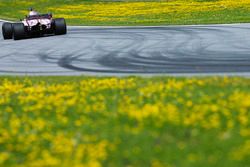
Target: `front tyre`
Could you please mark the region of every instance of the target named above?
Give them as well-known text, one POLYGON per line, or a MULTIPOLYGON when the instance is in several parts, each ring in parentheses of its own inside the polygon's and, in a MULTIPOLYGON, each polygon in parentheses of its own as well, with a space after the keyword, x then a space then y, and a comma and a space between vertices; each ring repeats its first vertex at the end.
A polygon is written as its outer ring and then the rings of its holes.
POLYGON ((16 23, 14 24, 13 25, 13 34, 14 40, 17 40, 24 39, 26 36, 25 28, 23 23, 16 23))
POLYGON ((12 39, 13 35, 13 27, 11 23, 3 23, 2 27, 2 31, 3 37, 5 40, 8 39, 12 39))
POLYGON ((67 30, 66 23, 65 19, 61 18, 57 19, 54 19, 54 27, 55 35, 63 35, 67 33, 67 30))

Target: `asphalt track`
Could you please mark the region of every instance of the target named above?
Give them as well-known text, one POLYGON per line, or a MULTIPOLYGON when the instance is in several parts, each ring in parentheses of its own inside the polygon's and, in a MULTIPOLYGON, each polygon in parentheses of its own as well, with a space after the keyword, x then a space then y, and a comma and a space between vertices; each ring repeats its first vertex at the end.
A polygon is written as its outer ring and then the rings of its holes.
POLYGON ((179 75, 183 76, 196 75, 237 75, 250 76, 250 24, 236 24, 232 25, 182 26, 150 27, 68 27, 68 34, 64 36, 51 36, 17 41, 11 40, 3 40, 2 34, 0 38, 0 75, 113 75, 117 76, 126 75, 179 75))

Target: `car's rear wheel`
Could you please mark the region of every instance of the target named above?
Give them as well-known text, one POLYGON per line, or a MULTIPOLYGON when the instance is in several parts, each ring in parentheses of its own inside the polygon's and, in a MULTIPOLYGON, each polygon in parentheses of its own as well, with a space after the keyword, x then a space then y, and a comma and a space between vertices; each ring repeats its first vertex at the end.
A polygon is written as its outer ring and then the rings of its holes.
POLYGON ((23 23, 17 23, 13 24, 13 32, 14 40, 18 40, 23 39, 26 37, 26 33, 25 28, 23 23))
POLYGON ((61 18, 57 19, 54 19, 54 25, 55 35, 63 35, 67 33, 67 30, 66 23, 65 19, 61 18))
POLYGON ((18 40, 26 38, 26 34, 27 36, 24 25, 23 23, 15 23, 17 24, 13 24, 13 32, 14 40, 18 40))
POLYGON ((2 28, 2 32, 4 40, 5 39, 12 39, 13 35, 13 28, 11 23, 3 23, 2 28))

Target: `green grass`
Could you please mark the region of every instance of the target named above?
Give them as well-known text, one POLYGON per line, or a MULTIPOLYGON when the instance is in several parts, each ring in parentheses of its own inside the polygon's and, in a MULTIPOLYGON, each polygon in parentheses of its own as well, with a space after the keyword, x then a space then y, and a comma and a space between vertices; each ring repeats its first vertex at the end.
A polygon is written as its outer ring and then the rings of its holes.
POLYGON ((250 120, 250 79, 244 78, 225 78, 221 77, 195 78, 176 78, 160 77, 148 78, 130 77, 126 78, 66 77, 0 77, 0 166, 75 166, 79 165, 92 166, 112 166, 116 167, 123 166, 166 166, 205 167, 214 166, 223 167, 248 166, 250 162, 249 154, 250 142, 250 120), (104 141, 104 146, 99 145, 104 141))
MULTIPOLYGON (((122 20, 115 19, 117 16, 115 14, 111 17, 102 16, 101 18, 110 18, 105 20, 99 20, 79 18, 68 18, 66 22, 70 25, 172 25, 195 24, 206 24, 229 23, 245 23, 250 22, 249 12, 250 12, 249 8, 243 5, 236 7, 222 8, 219 10, 202 11, 185 12, 185 10, 181 11, 176 11, 168 13, 157 14, 151 15, 150 13, 146 14, 140 14, 131 16, 123 17, 118 17, 122 20)), ((94 1, 88 0, 84 1, 80 0, 67 0, 63 1, 59 0, 34 0, 30 1, 4 0, 0 0, 0 18, 16 21, 23 18, 24 13, 20 12, 26 10, 31 6, 33 7, 42 13, 49 12, 48 8, 52 7, 58 9, 62 9, 62 5, 90 5, 97 4, 101 2, 107 4, 111 2, 116 2, 116 4, 122 4, 128 2, 126 1, 94 1), (32 2, 33 4, 25 3, 27 2, 32 2)), ((72 10, 72 11, 66 13, 61 11, 49 11, 54 13, 55 17, 64 14, 69 16, 74 15, 72 16, 79 15, 79 11, 72 10)), ((196 1, 192 0, 195 2, 199 2, 200 7, 204 6, 203 2, 217 2, 219 1, 207 0, 202 0, 196 1)), ((84 11, 79 10, 82 12, 82 15, 85 15, 84 11)), ((135 1, 127 1, 129 2, 133 2, 135 1)), ((187 3, 184 0, 183 3, 187 3)), ((101 7, 100 10, 104 10, 101 7)))

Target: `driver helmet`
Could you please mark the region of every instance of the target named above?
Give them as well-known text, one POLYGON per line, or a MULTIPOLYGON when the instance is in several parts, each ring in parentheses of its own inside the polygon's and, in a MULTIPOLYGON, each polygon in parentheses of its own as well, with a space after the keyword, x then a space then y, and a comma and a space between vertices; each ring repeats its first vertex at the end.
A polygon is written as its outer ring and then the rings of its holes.
POLYGON ((38 12, 34 11, 33 8, 30 8, 29 16, 34 16, 38 15, 38 12))

